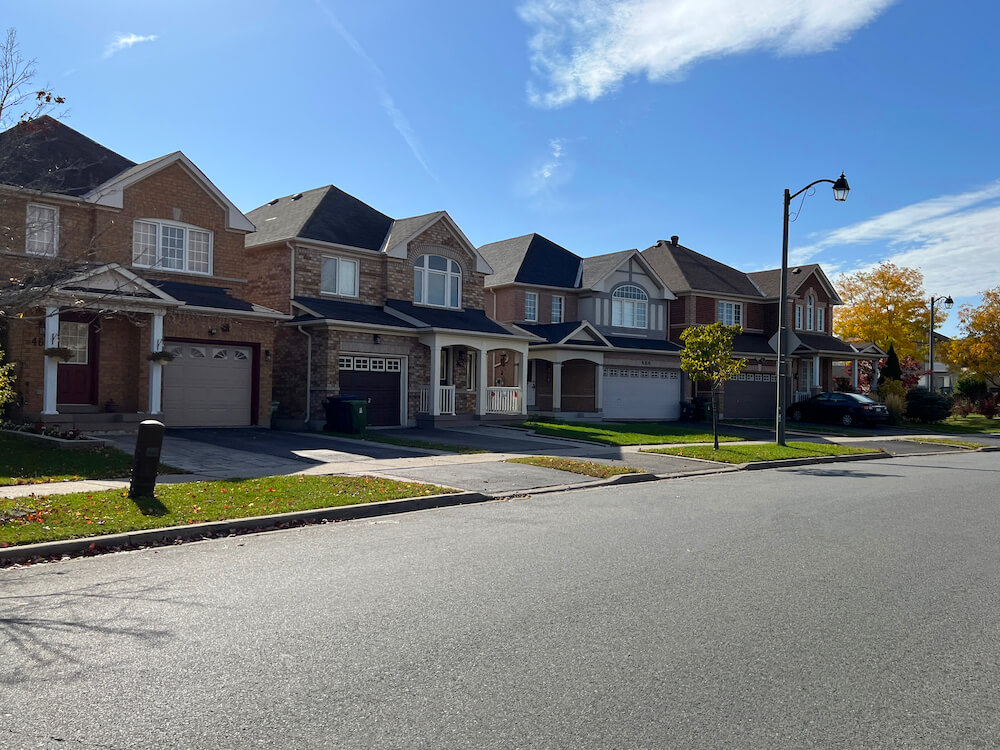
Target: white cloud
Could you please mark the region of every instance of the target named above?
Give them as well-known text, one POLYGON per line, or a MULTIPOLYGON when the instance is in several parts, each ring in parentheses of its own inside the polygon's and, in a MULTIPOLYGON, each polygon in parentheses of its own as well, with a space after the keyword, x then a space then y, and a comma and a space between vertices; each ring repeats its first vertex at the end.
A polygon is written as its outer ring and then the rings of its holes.
POLYGON ((316 4, 331 25, 354 52, 360 58, 366 63, 370 70, 378 93, 380 104, 396 130, 406 143, 415 158, 431 178, 437 179, 424 157, 415 132, 408 119, 396 104, 388 89, 384 73, 377 64, 322 0, 316 0, 316 4))
POLYGON ((616 88, 627 76, 644 74, 653 82, 676 79, 699 60, 768 48, 780 54, 805 54, 826 51, 850 36, 896 0, 527 0, 517 9, 523 21, 534 30, 529 45, 533 70, 544 82, 542 90, 529 83, 529 98, 540 106, 559 107, 580 98, 593 101, 616 88))
POLYGON ((109 58, 113 55, 122 50, 128 49, 140 43, 155 41, 158 35, 148 35, 144 36, 130 33, 128 34, 119 34, 106 48, 103 54, 103 58, 109 58))
POLYGON ((523 192, 531 197, 551 189, 568 181, 570 175, 565 162, 565 152, 566 138, 554 138, 549 141, 549 153, 530 172, 522 187, 523 192))
POLYGON ((1000 285, 1000 266, 997 239, 1000 235, 1000 179, 981 189, 923 201, 823 235, 809 246, 797 248, 790 253, 790 263, 799 264, 812 260, 820 262, 828 272, 835 263, 846 273, 867 269, 887 259, 897 265, 917 268, 924 274, 924 286, 929 294, 949 294, 955 297, 972 297, 987 289, 1000 285), (852 261, 827 260, 838 252, 851 255, 852 261), (859 261, 858 254, 863 252, 868 258, 859 261))

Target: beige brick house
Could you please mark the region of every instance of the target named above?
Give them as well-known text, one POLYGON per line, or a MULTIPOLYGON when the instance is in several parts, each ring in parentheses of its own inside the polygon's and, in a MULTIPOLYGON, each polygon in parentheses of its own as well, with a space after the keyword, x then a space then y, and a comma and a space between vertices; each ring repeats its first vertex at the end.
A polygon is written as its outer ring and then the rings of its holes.
POLYGON ((270 418, 272 356, 276 323, 290 317, 248 301, 244 237, 255 227, 185 155, 179 151, 137 164, 47 116, 0 133, 0 223, 4 231, 0 251, 6 282, 0 293, 5 312, 4 347, 9 360, 15 362, 21 414, 26 419, 68 427, 117 429, 133 427, 141 419, 154 416, 170 426, 266 425, 270 418))
POLYGON ((353 395, 369 400, 368 423, 375 426, 456 423, 503 418, 525 413, 525 380, 496 384, 487 367, 490 351, 502 350, 524 360, 531 335, 491 320, 484 311, 484 279, 491 269, 446 211, 395 220, 335 187, 328 186, 276 199, 248 213, 258 231, 246 236, 250 299, 294 317, 280 327, 275 340, 275 394, 281 426, 322 426, 325 402, 329 397, 353 395))

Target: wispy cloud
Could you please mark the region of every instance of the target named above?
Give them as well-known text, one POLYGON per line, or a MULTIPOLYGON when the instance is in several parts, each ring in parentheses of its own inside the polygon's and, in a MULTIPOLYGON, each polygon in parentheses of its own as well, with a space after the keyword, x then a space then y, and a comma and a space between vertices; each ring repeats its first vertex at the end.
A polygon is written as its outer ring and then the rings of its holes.
POLYGON ((118 52, 132 47, 137 44, 141 43, 155 41, 158 35, 148 35, 144 36, 130 33, 128 34, 119 34, 106 48, 103 54, 103 58, 109 58, 118 52))
POLYGON ((395 128, 407 145, 415 158, 427 173, 436 180, 438 179, 425 160, 416 135, 408 119, 398 107, 388 89, 385 75, 379 66, 340 21, 323 0, 315 0, 316 4, 330 24, 358 57, 363 60, 370 69, 378 94, 380 104, 395 128))
POLYGON ((529 83, 529 96, 533 103, 546 107, 560 107, 580 98, 592 101, 617 88, 627 76, 645 74, 651 82, 678 80, 687 68, 701 60, 768 48, 780 54, 806 54, 829 50, 892 4, 895 0, 665 0, 526 0, 518 9, 519 15, 534 31, 529 43, 533 71, 544 81, 541 87, 529 83))
POLYGON ((820 236, 810 245, 794 249, 790 254, 790 263, 799 264, 812 260, 820 262, 829 272, 831 265, 848 273, 866 269, 887 259, 897 265, 919 268, 924 275, 926 289, 936 294, 949 294, 955 297, 971 297, 986 289, 1000 285, 1000 265, 998 261, 997 238, 1000 234, 1000 179, 978 190, 923 201, 820 236), (841 259, 827 262, 830 255, 839 255, 841 259))
POLYGON ((549 142, 549 151, 531 170, 521 187, 523 193, 529 196, 536 196, 568 181, 570 176, 565 159, 566 138, 552 138, 549 142))

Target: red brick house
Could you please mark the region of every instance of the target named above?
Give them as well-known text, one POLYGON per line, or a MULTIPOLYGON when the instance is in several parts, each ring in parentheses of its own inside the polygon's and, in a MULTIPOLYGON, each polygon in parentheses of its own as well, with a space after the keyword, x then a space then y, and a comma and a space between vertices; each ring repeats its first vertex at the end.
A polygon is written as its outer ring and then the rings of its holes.
POLYGON ((48 116, 0 133, 0 225, 3 229, 0 257, 8 283, 0 292, 6 315, 3 346, 9 360, 15 362, 21 415, 29 420, 88 429, 127 429, 143 418, 154 417, 171 426, 262 425, 270 421, 271 373, 275 323, 290 317, 248 301, 244 237, 255 227, 185 155, 178 151, 138 165, 48 116))
MULTIPOLYGON (((678 419, 682 394, 679 346, 666 337, 670 326, 669 310, 675 296, 637 249, 583 258, 536 233, 485 245, 479 249, 495 271, 485 279, 487 312, 498 320, 511 323, 538 337, 529 346, 527 381, 529 410, 535 413, 610 419, 678 419)), ((502 360, 491 362, 491 367, 504 378, 519 377, 516 368, 502 360)))
POLYGON ((502 350, 514 358, 526 358, 529 334, 493 321, 484 311, 484 278, 493 270, 445 211, 395 220, 332 185, 272 200, 247 214, 258 230, 246 236, 250 299, 295 317, 279 328, 275 344, 274 393, 282 426, 322 426, 325 400, 332 396, 355 395, 369 400, 368 423, 375 426, 458 423, 503 418, 525 413, 524 379, 497 384, 487 363, 491 351, 502 350))
MULTIPOLYGON (((681 331, 690 326, 717 322, 742 325, 744 332, 735 339, 735 354, 748 360, 747 369, 725 385, 722 414, 730 418, 773 417, 776 407, 776 339, 780 290, 780 269, 745 273, 680 245, 678 236, 674 236, 668 241, 661 240, 641 253, 678 297, 671 302, 669 338, 679 344, 681 331)), ((832 335, 833 306, 843 304, 820 265, 808 264, 789 269, 786 311, 790 338, 788 403, 819 391, 835 389, 833 369, 834 362, 880 359, 886 355, 881 350, 854 346, 832 335)), ((691 394, 702 394, 693 383, 691 394)))

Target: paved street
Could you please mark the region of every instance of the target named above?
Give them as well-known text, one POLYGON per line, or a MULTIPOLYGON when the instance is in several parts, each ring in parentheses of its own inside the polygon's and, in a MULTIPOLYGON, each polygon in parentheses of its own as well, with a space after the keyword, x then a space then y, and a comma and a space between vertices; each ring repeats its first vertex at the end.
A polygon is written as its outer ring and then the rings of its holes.
POLYGON ((949 454, 701 477, 607 489, 557 493, 364 521, 326 525, 0 571, 4 613, 0 616, 0 746, 14 748, 592 748, 965 748, 994 746, 1000 733, 1000 626, 1000 517, 996 487, 1000 467, 994 454, 949 454))

